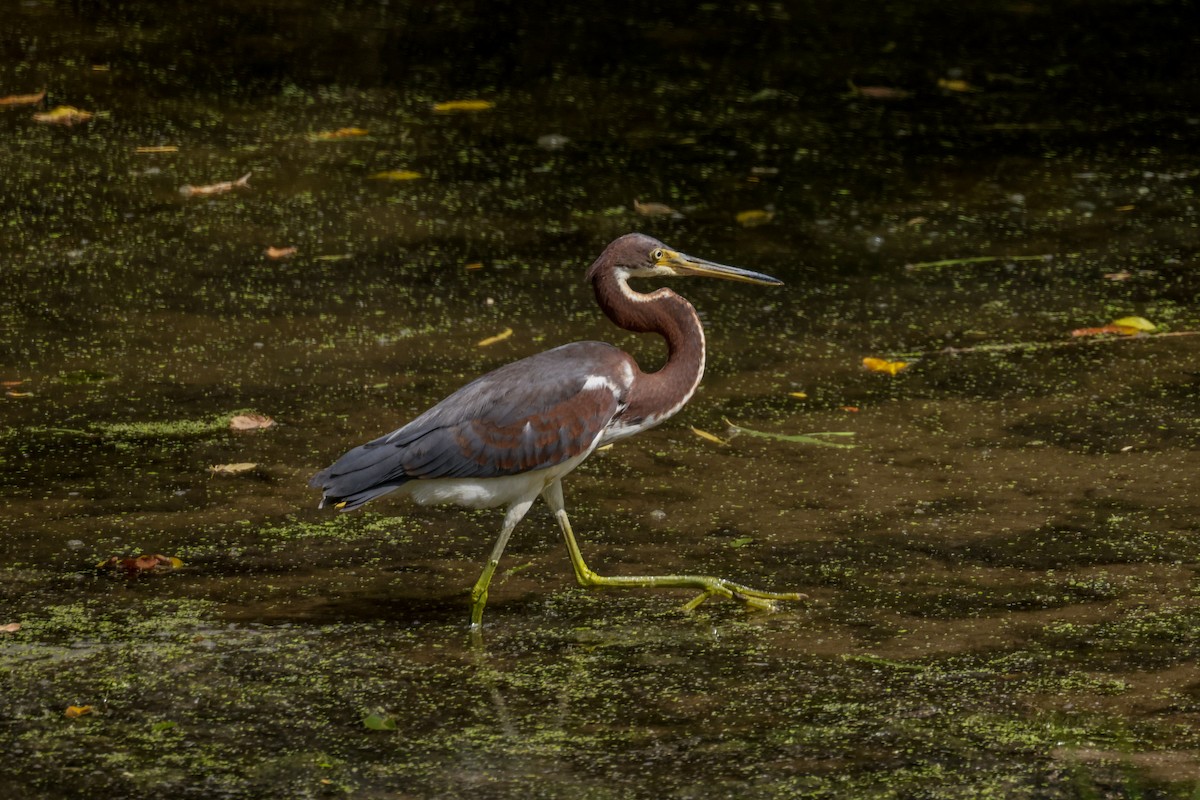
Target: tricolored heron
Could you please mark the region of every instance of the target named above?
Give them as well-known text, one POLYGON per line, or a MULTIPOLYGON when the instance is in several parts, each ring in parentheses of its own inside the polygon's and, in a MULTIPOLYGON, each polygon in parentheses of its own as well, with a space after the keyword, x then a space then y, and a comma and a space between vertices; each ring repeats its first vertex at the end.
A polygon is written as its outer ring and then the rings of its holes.
POLYGON ((698 314, 687 300, 665 287, 644 294, 629 287, 628 279, 676 276, 704 276, 777 286, 781 281, 763 274, 687 256, 646 235, 632 233, 612 241, 586 273, 602 311, 622 329, 664 336, 669 350, 666 364, 656 372, 644 373, 632 357, 607 342, 575 342, 505 365, 467 384, 399 429, 350 451, 311 479, 310 485, 325 492, 320 505, 347 511, 397 489, 421 504, 448 502, 475 508, 507 506, 502 529, 483 572, 472 590, 471 626, 479 627, 490 583, 512 531, 540 494, 548 502, 562 531, 578 582, 584 586, 691 587, 702 593, 684 607, 690 610, 712 595, 739 600, 752 607, 771 609, 777 600, 800 600, 804 594, 760 591, 720 578, 700 575, 600 576, 585 565, 564 507, 562 479, 599 447, 651 428, 677 413, 696 391, 705 367, 705 340, 698 314))

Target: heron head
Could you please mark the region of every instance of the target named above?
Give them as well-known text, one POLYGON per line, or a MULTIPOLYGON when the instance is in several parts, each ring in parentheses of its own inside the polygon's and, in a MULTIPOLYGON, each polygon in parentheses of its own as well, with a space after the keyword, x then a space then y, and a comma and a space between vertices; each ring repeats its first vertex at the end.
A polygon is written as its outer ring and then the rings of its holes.
POLYGON ((619 238, 610 243, 588 270, 587 280, 594 280, 602 271, 616 271, 625 278, 700 276, 768 285, 781 285, 782 281, 767 275, 690 256, 673 249, 653 237, 638 233, 630 233, 619 238))

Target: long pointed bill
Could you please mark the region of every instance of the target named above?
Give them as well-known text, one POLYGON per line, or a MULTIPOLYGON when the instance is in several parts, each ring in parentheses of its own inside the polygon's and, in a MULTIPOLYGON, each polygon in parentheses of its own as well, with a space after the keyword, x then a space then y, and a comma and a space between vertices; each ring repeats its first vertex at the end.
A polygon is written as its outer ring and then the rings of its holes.
POLYGON ((663 257, 658 261, 659 265, 670 269, 679 276, 694 276, 718 278, 735 281, 769 285, 783 285, 782 281, 765 274, 730 266, 720 264, 686 255, 675 251, 665 250, 663 257))

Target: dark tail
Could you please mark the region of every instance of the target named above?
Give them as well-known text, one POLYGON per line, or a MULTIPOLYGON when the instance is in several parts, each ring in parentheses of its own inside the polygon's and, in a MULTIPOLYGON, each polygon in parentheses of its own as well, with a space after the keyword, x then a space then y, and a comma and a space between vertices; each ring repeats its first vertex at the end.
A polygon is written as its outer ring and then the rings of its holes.
POLYGON ((410 479, 403 471, 395 447, 380 447, 373 443, 350 450, 331 466, 319 472, 310 479, 309 486, 323 490, 324 495, 318 507, 332 507, 340 511, 348 511, 358 507, 375 498, 399 488, 410 479))

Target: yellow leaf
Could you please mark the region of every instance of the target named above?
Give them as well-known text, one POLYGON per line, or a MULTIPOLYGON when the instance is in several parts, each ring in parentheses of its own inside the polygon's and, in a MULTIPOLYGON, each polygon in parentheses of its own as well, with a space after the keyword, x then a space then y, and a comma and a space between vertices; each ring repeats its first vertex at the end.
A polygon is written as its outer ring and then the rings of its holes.
POLYGON ((421 173, 410 170, 398 170, 392 170, 382 171, 371 175, 370 178, 376 180, 405 181, 419 179, 423 177, 421 173))
POLYGON ((769 223, 774 218, 774 212, 766 210, 757 209, 743 211, 738 213, 735 218, 738 224, 744 227, 755 227, 769 223))
POLYGON ((139 154, 172 153, 178 152, 179 147, 174 145, 164 145, 162 146, 140 146, 136 147, 135 152, 139 154))
POLYGON ((93 708, 89 705, 84 705, 80 706, 74 705, 70 705, 64 712, 66 717, 71 718, 76 718, 93 713, 93 708))
POLYGON ((790 392, 789 396, 800 399, 806 399, 808 396, 806 392, 798 391, 796 392, 790 392))
POLYGON ((469 100, 460 100, 440 102, 434 104, 432 108, 435 113, 476 112, 494 109, 495 103, 491 101, 475 99, 469 100))
POLYGON ((45 97, 47 91, 43 90, 40 92, 31 94, 17 95, 11 95, 0 98, 0 107, 27 105, 35 105, 41 102, 45 97))
POLYGON ((701 438, 714 443, 722 445, 726 445, 729 443, 713 434, 695 427, 690 427, 690 429, 693 433, 701 438))
POLYGON ((58 106, 50 111, 33 115, 34 120, 41 123, 64 125, 68 126, 87 121, 93 117, 93 113, 69 106, 58 106))
POLYGON ((465 265, 465 269, 471 271, 484 269, 484 262, 472 262, 465 265))
POLYGON ((885 359, 870 357, 864 357, 862 361, 863 366, 871 371, 885 373, 894 376, 909 366, 909 362, 897 361, 888 361, 885 359))
POLYGON ((1113 321, 1111 325, 1121 328, 1128 328, 1135 332, 1152 332, 1156 330, 1156 326, 1148 320, 1139 316, 1128 316, 1113 321))
POLYGON ((503 341, 511 337, 514 332, 512 328, 507 328, 503 331, 495 336, 488 337, 478 342, 477 346, 482 347, 486 347, 503 341))
POLYGON ((222 464, 210 466, 210 472, 215 475, 228 476, 233 476, 249 472, 257 467, 257 464, 252 462, 238 462, 240 463, 222 464))
POLYGON ((979 91, 976 87, 972 86, 968 81, 959 79, 939 79, 937 83, 938 87, 947 91, 958 92, 962 93, 979 91))
POLYGON ((319 132, 309 137, 316 141, 331 141, 348 138, 360 137, 369 134, 368 130, 356 127, 344 127, 333 131, 319 132))

